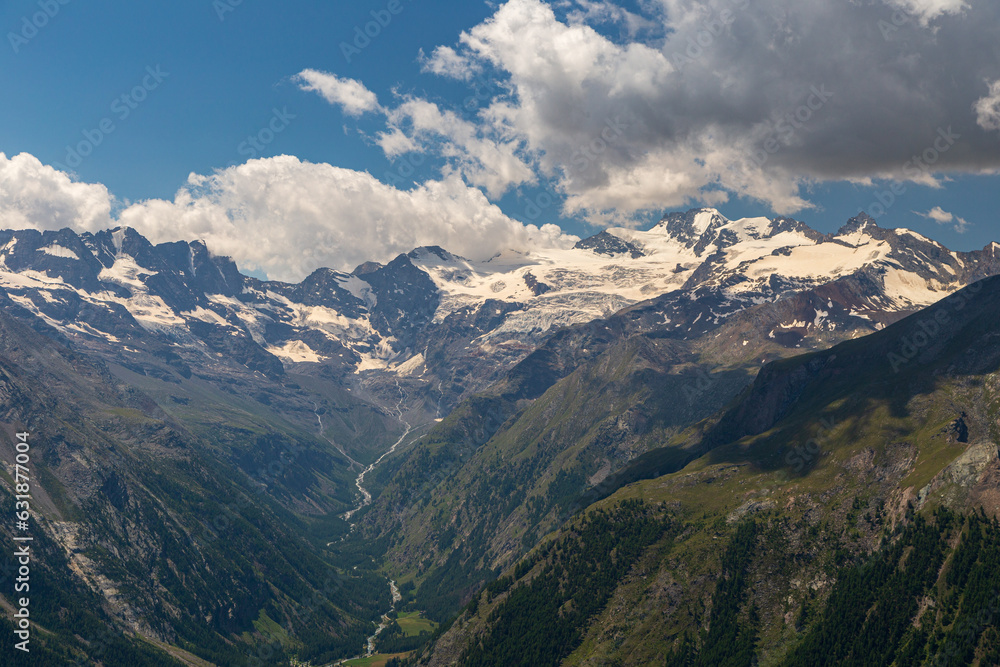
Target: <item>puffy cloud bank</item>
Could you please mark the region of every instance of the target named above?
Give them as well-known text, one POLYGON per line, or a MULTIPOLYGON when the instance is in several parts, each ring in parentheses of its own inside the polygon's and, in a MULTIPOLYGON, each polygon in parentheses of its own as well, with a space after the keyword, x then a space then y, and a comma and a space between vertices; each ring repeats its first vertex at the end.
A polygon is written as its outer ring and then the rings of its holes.
POLYGON ((320 266, 348 270, 365 261, 387 261, 397 254, 425 245, 439 245, 469 258, 485 258, 505 249, 572 244, 576 240, 551 224, 540 228, 510 219, 479 190, 466 185, 457 175, 426 182, 407 192, 382 183, 367 173, 307 162, 288 156, 254 160, 206 176, 193 173, 171 201, 149 200, 126 207, 112 220, 113 199, 103 185, 79 183, 25 153, 9 159, 0 153, 0 228, 15 228, 96 230, 118 224, 131 226, 154 242, 203 239, 214 253, 232 256, 243 269, 261 270, 276 280, 297 281, 320 266))
POLYGON ((112 224, 111 214, 113 199, 104 185, 74 182, 68 175, 50 166, 42 164, 35 156, 24 153, 9 158, 0 151, 0 229, 59 229, 67 227, 83 231, 96 231, 112 224))

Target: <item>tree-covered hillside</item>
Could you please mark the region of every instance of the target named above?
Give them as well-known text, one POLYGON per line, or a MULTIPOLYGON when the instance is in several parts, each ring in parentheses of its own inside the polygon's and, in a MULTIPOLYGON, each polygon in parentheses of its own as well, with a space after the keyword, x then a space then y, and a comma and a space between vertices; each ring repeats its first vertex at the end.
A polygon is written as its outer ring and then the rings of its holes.
POLYGON ((492 664, 492 655, 503 654, 511 665, 842 665, 997 664, 1000 554, 1000 420, 1000 281, 992 279, 879 332, 823 351, 768 364, 736 401, 701 429, 702 454, 681 469, 656 475, 656 456, 639 457, 603 498, 489 584, 433 643, 410 660, 419 665, 492 664), (649 521, 663 531, 644 543, 603 539, 617 530, 609 526, 596 535, 587 530, 604 516, 616 516, 616 526, 649 521), (575 585, 586 581, 593 593, 578 607, 575 585), (573 577, 567 576, 569 562, 582 564, 573 577), (535 630, 553 641, 533 641, 535 630), (940 325, 927 335, 929 320, 940 325))

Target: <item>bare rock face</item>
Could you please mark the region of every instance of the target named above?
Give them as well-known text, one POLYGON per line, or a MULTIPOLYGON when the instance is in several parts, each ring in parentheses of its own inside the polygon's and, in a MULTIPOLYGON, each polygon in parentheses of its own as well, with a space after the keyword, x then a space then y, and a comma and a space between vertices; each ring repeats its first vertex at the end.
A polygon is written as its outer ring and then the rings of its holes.
POLYGON ((368 261, 351 274, 320 268, 295 285, 243 276, 234 262, 197 241, 152 244, 130 227, 78 235, 72 231, 0 231, 0 299, 38 318, 31 326, 50 328, 83 348, 138 372, 167 380, 193 376, 246 383, 261 375, 278 382, 286 369, 335 379, 344 386, 365 385, 379 397, 400 381, 415 406, 434 402, 436 413, 491 385, 564 327, 601 321, 626 308, 632 311, 633 329, 689 339, 711 332, 731 317, 752 307, 808 294, 783 321, 762 323, 764 335, 791 349, 821 331, 876 330, 1000 269, 994 248, 959 254, 913 232, 880 228, 870 216, 859 214, 835 234, 824 235, 791 218, 729 220, 714 208, 669 213, 649 231, 606 229, 566 250, 511 251, 485 260, 467 260, 438 247, 419 248, 383 264, 368 261))
POLYGON ((943 490, 953 503, 964 502, 986 490, 984 483, 989 477, 995 477, 1000 467, 1000 451, 995 443, 988 441, 982 441, 971 445, 956 459, 933 478, 929 484, 919 490, 916 497, 918 508, 923 506, 932 494, 939 493, 943 490))
POLYGON ((627 255, 634 259, 645 255, 640 248, 634 244, 624 240, 605 231, 602 231, 595 235, 582 240, 576 243, 574 248, 578 249, 589 250, 597 254, 613 257, 619 255, 627 255))

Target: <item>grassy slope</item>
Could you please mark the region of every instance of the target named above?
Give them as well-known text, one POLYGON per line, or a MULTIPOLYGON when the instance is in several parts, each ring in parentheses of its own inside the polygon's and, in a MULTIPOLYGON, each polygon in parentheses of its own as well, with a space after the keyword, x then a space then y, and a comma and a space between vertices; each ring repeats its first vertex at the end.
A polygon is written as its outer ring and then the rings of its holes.
POLYGON ((421 632, 425 631, 431 633, 435 630, 438 624, 430 620, 425 618, 418 612, 403 612, 398 615, 397 622, 401 629, 406 636, 419 636, 421 632))
MULTIPOLYGON (((407 526, 393 554, 419 553, 426 563, 451 564, 440 572, 440 587, 456 594, 455 583, 473 586, 492 570, 512 562, 544 534, 563 521, 582 491, 637 454, 672 436, 678 426, 707 413, 712 402, 704 400, 698 405, 660 400, 682 390, 692 382, 690 376, 666 372, 678 359, 669 342, 634 339, 614 347, 595 364, 575 371, 527 407, 481 447, 470 453, 457 470, 434 489, 427 499, 406 509, 399 524, 407 526), (457 568, 468 573, 465 582, 455 581, 457 568), (460 568, 455 565, 456 556, 463 561, 460 568)), ((420 583, 428 580, 420 563, 399 561, 397 567, 416 570, 420 583)), ((423 603, 433 610, 441 600, 434 593, 424 590, 423 603)), ((448 610, 442 607, 437 618, 442 621, 448 610)), ((447 444, 439 444, 436 451, 446 451, 447 444)), ((727 376, 720 384, 734 381, 727 376)))
MULTIPOLYGON (((610 327, 590 326, 577 340, 567 331, 561 344, 575 364, 551 362, 552 351, 542 350, 521 364, 509 378, 485 395, 464 403, 397 465, 382 470, 385 486, 368 519, 370 534, 389 537, 390 566, 394 576, 422 584, 418 599, 439 620, 444 620, 497 569, 512 563, 571 513, 629 481, 654 473, 677 469, 694 456, 687 448, 698 443, 698 430, 677 439, 678 432, 719 409, 750 381, 762 358, 777 358, 801 351, 780 345, 766 333, 775 322, 791 321, 803 304, 791 300, 754 308, 727 321, 720 330, 692 342, 618 331, 613 317, 610 327), (568 374, 535 399, 511 400, 525 383, 538 386, 537 376, 548 378, 565 366, 568 374), (637 459, 644 465, 641 475, 626 479, 637 459), (670 452, 656 449, 675 439, 670 452)), ((858 334, 855 330, 817 331, 801 344, 819 347, 858 334)))
MULTIPOLYGON (((34 507, 39 514, 36 540, 48 535, 50 552, 36 562, 38 578, 56 587, 38 594, 48 600, 34 619, 53 634, 39 637, 39 652, 92 657, 109 645, 99 637, 115 635, 114 657, 105 664, 149 664, 127 658, 129 635, 113 616, 131 618, 141 633, 178 645, 216 663, 241 665, 269 636, 256 621, 270 615, 287 628, 282 651, 317 656, 338 654, 338 642, 351 649, 362 642, 368 623, 386 602, 379 577, 370 572, 340 573, 303 539, 294 516, 273 498, 261 493, 235 466, 215 456, 217 452, 158 409, 154 402, 83 356, 30 332, 17 323, 0 317, 0 420, 5 436, 0 446, 5 461, 13 457, 11 432, 26 426, 36 437, 32 457, 34 507), (73 550, 66 554, 52 537, 73 550)), ((10 487, 5 484, 0 494, 7 508, 10 487)), ((11 553, 5 551, 3 567, 10 567, 11 553)))
MULTIPOLYGON (((752 518, 762 525, 762 534, 750 572, 750 592, 744 617, 752 606, 760 619, 758 653, 762 664, 780 664, 809 631, 809 622, 797 628, 802 607, 813 609, 816 619, 843 568, 886 546, 909 522, 908 503, 926 514, 942 504, 958 509, 983 507, 993 514, 1000 510, 995 484, 1000 475, 996 460, 998 388, 996 374, 1000 352, 994 332, 997 292, 992 288, 963 314, 948 302, 954 321, 897 374, 892 372, 891 356, 926 318, 926 313, 871 337, 820 353, 775 364, 716 426, 714 433, 742 435, 736 442, 716 448, 678 472, 629 485, 595 506, 608 508, 626 499, 639 499, 673 513, 689 527, 679 537, 652 545, 621 583, 601 613, 589 622, 582 643, 564 663, 579 665, 661 664, 668 651, 705 628, 719 565, 720 545, 729 541, 740 518, 752 518), (956 423, 962 414, 968 437, 960 437, 956 423)), ((481 604, 474 618, 463 617, 436 645, 432 665, 454 660, 469 638, 484 630, 489 609, 481 604)))

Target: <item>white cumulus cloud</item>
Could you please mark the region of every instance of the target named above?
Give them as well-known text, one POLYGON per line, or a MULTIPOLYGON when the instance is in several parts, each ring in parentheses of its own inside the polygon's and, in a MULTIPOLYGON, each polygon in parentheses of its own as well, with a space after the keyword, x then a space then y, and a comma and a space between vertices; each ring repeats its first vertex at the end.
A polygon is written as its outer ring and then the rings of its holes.
POLYGON ((988 95, 981 98, 975 102, 974 107, 978 125, 984 129, 990 131, 1000 131, 1000 79, 993 82, 990 86, 988 95))
POLYGON ((917 18, 921 23, 926 24, 942 15, 959 13, 968 8, 967 0, 886 0, 889 5, 917 18))
POLYGON ((111 213, 114 200, 104 185, 75 182, 65 173, 42 163, 33 155, 22 153, 9 158, 0 151, 0 228, 12 229, 58 230, 66 227, 82 231, 95 231, 109 226, 112 220, 111 213))
POLYGON ((423 70, 437 75, 460 80, 467 80, 480 69, 468 59, 459 55, 452 47, 443 45, 435 48, 429 58, 421 51, 421 59, 423 66, 423 70))
POLYGON ((959 233, 964 233, 970 225, 966 220, 951 213, 943 210, 940 206, 936 206, 925 213, 914 211, 917 215, 931 220, 942 225, 947 225, 954 224, 955 231, 959 233))
MULTIPOLYGON (((386 129, 376 134, 375 142, 390 159, 407 153, 422 152, 440 155, 449 161, 448 173, 459 173, 472 185, 482 187, 493 197, 500 197, 511 188, 536 181, 536 174, 523 153, 523 142, 520 138, 504 136, 488 125, 474 123, 447 109, 442 109, 435 103, 417 96, 400 96, 396 107, 381 107, 373 94, 357 81, 341 79, 334 75, 305 69, 295 79, 312 82, 299 85, 303 90, 318 93, 329 102, 357 115, 364 111, 379 111, 386 119, 386 129)), ((437 73, 451 75, 451 63, 433 68, 437 73)))
POLYGON ((481 127, 460 117, 453 111, 441 109, 437 104, 421 98, 410 97, 404 99, 397 107, 387 112, 390 131, 379 135, 378 142, 389 158, 406 151, 425 150, 438 153, 450 159, 453 167, 473 185, 484 187, 491 196, 498 197, 514 186, 534 182, 536 177, 532 167, 519 155, 520 143, 517 139, 506 139, 483 131, 481 127))
POLYGON ((330 103, 341 107, 346 114, 356 116, 379 109, 378 97, 357 80, 339 77, 333 74, 313 69, 305 69, 293 77, 293 81, 297 82, 302 90, 317 93, 330 103))
POLYGON ((133 227, 154 243, 182 240, 204 240, 213 253, 231 256, 243 270, 261 270, 274 279, 296 282, 321 266, 348 271, 365 261, 385 261, 420 246, 437 245, 472 259, 485 259, 505 249, 526 250, 538 247, 569 247, 578 240, 554 225, 525 225, 508 217, 477 188, 466 185, 457 175, 425 182, 407 191, 394 188, 363 172, 303 161, 290 155, 258 159, 207 175, 192 174, 171 200, 154 199, 132 204, 112 216, 115 200, 104 185, 80 183, 26 153, 9 159, 0 152, 0 228, 71 229, 90 232, 121 225, 133 227))
POLYGON ((462 256, 484 259, 504 249, 528 249, 534 246, 567 246, 578 240, 551 224, 540 228, 511 220, 480 191, 463 183, 457 176, 426 182, 406 192, 387 185, 367 173, 303 161, 291 156, 253 160, 208 176, 192 175, 171 201, 152 200, 133 205, 120 214, 120 223, 133 227, 155 242, 203 239, 214 253, 232 256, 242 268, 263 271, 276 280, 297 281, 320 266, 348 271, 366 260, 384 261, 419 246, 438 245, 462 256))

